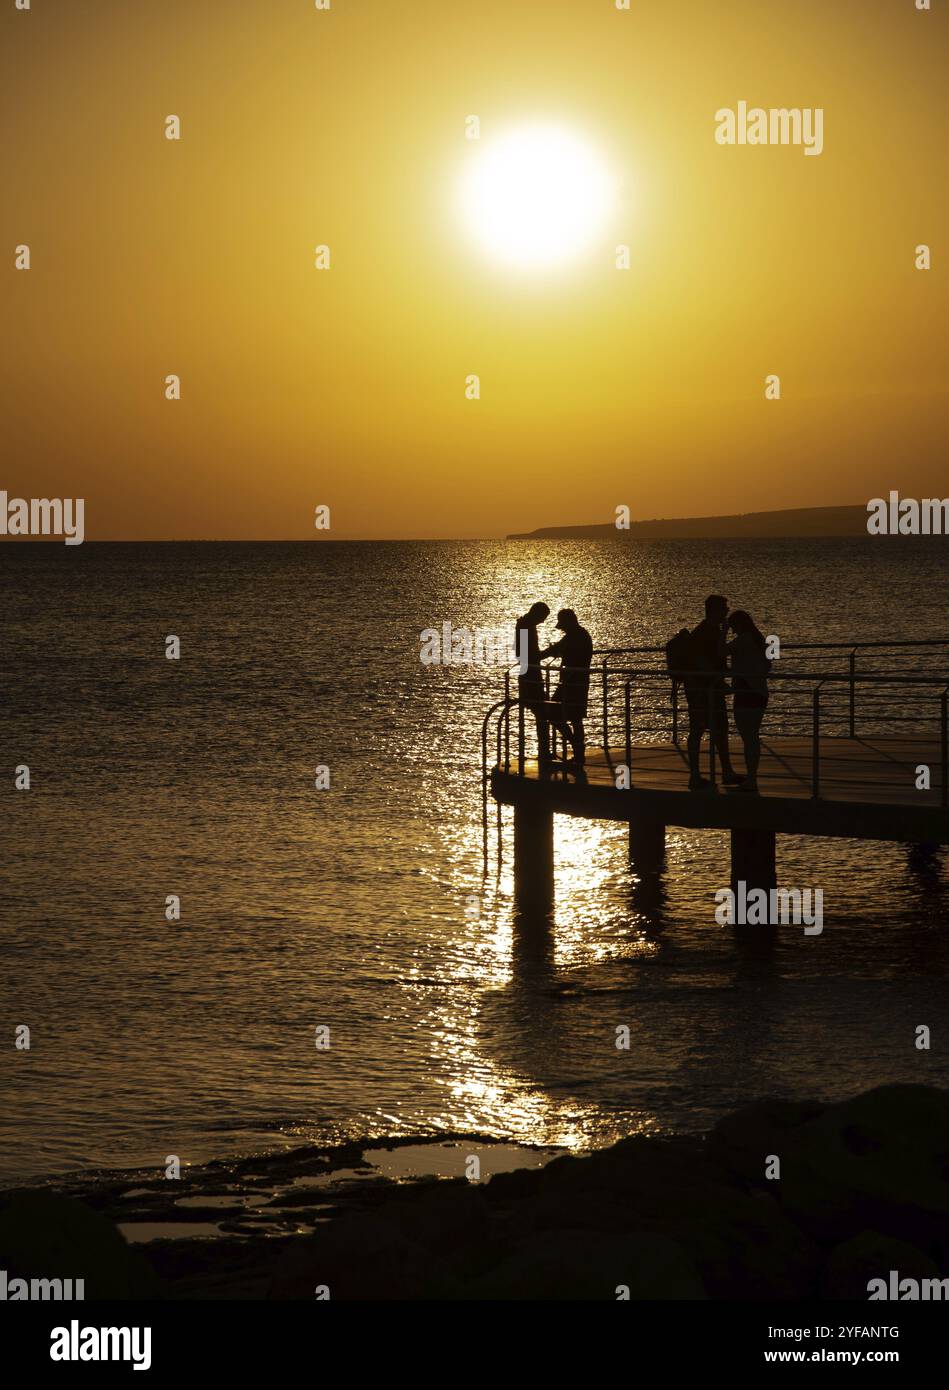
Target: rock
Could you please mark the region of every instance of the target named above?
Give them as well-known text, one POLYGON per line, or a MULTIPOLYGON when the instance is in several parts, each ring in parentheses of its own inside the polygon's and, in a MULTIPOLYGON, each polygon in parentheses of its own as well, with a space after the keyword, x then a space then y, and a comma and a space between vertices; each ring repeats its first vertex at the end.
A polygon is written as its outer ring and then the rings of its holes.
POLYGON ((937 1265, 926 1253, 916 1247, 883 1235, 878 1231, 867 1230, 832 1249, 825 1265, 820 1282, 820 1297, 827 1300, 868 1300, 868 1282, 879 1278, 888 1279, 889 1271, 896 1270, 901 1278, 908 1277, 919 1279, 940 1277, 937 1265))
POLYGON ((425 1296, 430 1287, 443 1285, 441 1263, 435 1255, 403 1237, 396 1223, 380 1210, 354 1215, 345 1215, 323 1226, 311 1236, 293 1237, 285 1246, 274 1267, 269 1290, 269 1298, 315 1300, 317 1286, 327 1286, 331 1300, 413 1299, 425 1296))
POLYGON ((518 1201, 527 1196, 535 1195, 540 1189, 543 1169, 518 1169, 495 1174, 486 1185, 485 1189, 490 1199, 518 1201))
POLYGON ((490 1210, 480 1189, 464 1180, 457 1182, 440 1182, 436 1189, 419 1196, 412 1195, 410 1189, 388 1203, 384 1209, 385 1215, 403 1238, 429 1251, 444 1254, 476 1246, 488 1238, 490 1226, 490 1210))
POLYGON ((722 1118, 709 1133, 706 1143, 707 1157, 727 1171, 753 1184, 766 1184, 766 1162, 768 1155, 786 1153, 790 1135, 801 1126, 820 1115, 825 1107, 815 1101, 793 1102, 776 1099, 765 1099, 722 1118))
POLYGON ((458 1296, 465 1299, 618 1300, 617 1288, 625 1285, 631 1299, 693 1300, 706 1298, 706 1291, 698 1274, 685 1252, 674 1242, 661 1235, 639 1233, 622 1236, 575 1230, 538 1232, 519 1241, 486 1271, 462 1284, 458 1296))
POLYGON ((664 1227, 676 1236, 694 1259, 711 1298, 751 1300, 797 1300, 813 1296, 821 1255, 815 1244, 792 1224, 773 1198, 764 1193, 737 1196, 719 1208, 708 1212, 703 1220, 692 1219, 685 1227, 664 1227))
MULTIPOLYGON (((282 1202, 264 1212, 266 1235, 250 1241, 181 1243, 140 1253, 128 1247, 110 1219, 76 1200, 44 1191, 0 1194, 0 1265, 11 1277, 86 1278, 88 1297, 147 1297, 162 1288, 149 1264, 185 1295, 313 1299, 324 1284, 333 1299, 616 1299, 620 1285, 635 1299, 867 1299, 867 1283, 892 1271, 921 1283, 949 1268, 949 1093, 922 1086, 887 1086, 834 1105, 765 1100, 720 1120, 706 1141, 635 1136, 583 1157, 562 1156, 543 1168, 500 1174, 481 1186, 459 1180, 355 1185, 332 1194, 334 1208, 349 1208, 301 1236, 271 1237, 274 1217, 300 1217, 302 1208, 282 1202), (773 1152, 780 1160, 780 1177, 765 1178, 765 1159, 773 1152)), ((323 1210, 323 1191, 311 1195, 323 1210)))
POLYGON ((572 1229, 611 1235, 640 1231, 649 1224, 648 1218, 644 1221, 635 1205, 617 1200, 614 1194, 593 1189, 573 1192, 566 1203, 561 1194, 552 1191, 543 1193, 533 1200, 524 1202, 511 1211, 506 1228, 512 1237, 519 1239, 542 1232, 572 1229))
POLYGON ((710 1205, 729 1198, 737 1189, 729 1176, 711 1165, 702 1154, 659 1139, 636 1135, 586 1157, 558 1159, 542 1170, 541 1192, 555 1193, 566 1203, 577 1192, 611 1193, 653 1216, 661 1214, 679 1217, 691 1212, 700 1217, 706 1215, 710 1205))
POLYGON ((141 1254, 129 1246, 112 1221, 76 1199, 50 1192, 25 1190, 6 1193, 0 1200, 0 1268, 6 1269, 8 1278, 57 1278, 84 1279, 84 1300, 125 1299, 148 1299, 162 1296, 161 1282, 141 1254))
POLYGON ((572 1229, 603 1233, 650 1233, 673 1240, 692 1260, 710 1297, 758 1299, 811 1297, 820 1266, 820 1252, 811 1240, 795 1227, 770 1193, 753 1191, 712 1162, 698 1149, 638 1136, 586 1158, 559 1160, 545 1169, 541 1195, 521 1203, 511 1215, 511 1229, 515 1234, 572 1229))
POLYGON ((949 1093, 922 1086, 898 1085, 881 1087, 847 1101, 829 1106, 816 1118, 790 1132, 781 1160, 781 1179, 773 1184, 780 1202, 792 1219, 824 1244, 838 1244, 868 1229, 932 1251, 939 1264, 949 1263, 949 1093))

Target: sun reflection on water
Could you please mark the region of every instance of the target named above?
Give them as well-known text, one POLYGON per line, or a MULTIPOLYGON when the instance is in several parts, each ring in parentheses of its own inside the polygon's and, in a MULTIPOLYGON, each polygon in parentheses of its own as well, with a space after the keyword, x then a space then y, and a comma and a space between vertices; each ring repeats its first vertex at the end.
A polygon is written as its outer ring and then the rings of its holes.
MULTIPOLYGON (((510 817, 505 816, 502 858, 464 897, 468 910, 451 952, 445 989, 433 994, 419 1023, 436 1042, 435 1079, 441 1078, 444 1104, 432 1121, 443 1130, 488 1132, 524 1143, 580 1149, 605 1144, 630 1133, 650 1133, 660 1128, 655 1112, 628 1095, 621 1055, 615 1044, 616 1009, 606 991, 596 1036, 589 1037, 589 1011, 585 1011, 581 1035, 567 1006, 586 992, 585 972, 597 965, 648 960, 657 957, 661 946, 651 933, 654 919, 634 907, 634 882, 624 859, 626 836, 624 829, 555 816, 555 866, 559 900, 549 920, 523 919, 515 909, 510 817), (599 1058, 599 1071, 608 1078, 612 1069, 621 1118, 611 1123, 601 1101, 582 1096, 589 1073, 591 1043, 599 1058)), ((471 822, 463 837, 446 830, 444 856, 461 871, 480 850, 479 826, 471 822)))

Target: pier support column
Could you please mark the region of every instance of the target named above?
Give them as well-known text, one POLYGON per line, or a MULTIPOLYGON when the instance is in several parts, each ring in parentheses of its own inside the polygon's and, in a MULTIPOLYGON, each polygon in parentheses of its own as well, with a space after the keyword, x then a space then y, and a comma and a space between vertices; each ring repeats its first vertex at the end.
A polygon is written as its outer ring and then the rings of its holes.
POLYGON ((515 897, 518 908, 550 908, 554 900, 553 815, 549 810, 527 805, 514 805, 514 855, 515 897))
POLYGON ((665 823, 654 819, 641 817, 629 822, 629 851, 631 864, 637 873, 646 874, 658 872, 663 866, 665 855, 665 823))
POLYGON ((776 887, 776 836, 773 830, 757 828, 731 828, 731 886, 734 891, 739 881, 744 881, 749 890, 758 888, 768 890, 776 887))

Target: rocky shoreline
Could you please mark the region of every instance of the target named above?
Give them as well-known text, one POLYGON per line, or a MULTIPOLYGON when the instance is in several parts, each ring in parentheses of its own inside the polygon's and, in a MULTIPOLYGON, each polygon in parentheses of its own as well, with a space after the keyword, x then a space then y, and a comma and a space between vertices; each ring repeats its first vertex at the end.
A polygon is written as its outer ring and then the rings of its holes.
MULTIPOLYGON (((886 1086, 835 1104, 763 1100, 723 1118, 705 1138, 635 1136, 585 1156, 537 1154, 535 1164, 474 1182, 465 1177, 405 1181, 381 1177, 366 1157, 368 1145, 297 1149, 285 1154, 209 1165, 185 1194, 162 1177, 125 1175, 0 1193, 0 1266, 12 1277, 84 1277, 86 1298, 226 1299, 614 1299, 866 1300, 871 1279, 938 1279, 949 1273, 949 1092, 923 1086, 886 1086), (129 1244, 122 1232, 151 1222, 160 1238, 129 1244)), ((462 1155, 490 1152, 491 1140, 482 1136, 439 1136, 462 1155)))

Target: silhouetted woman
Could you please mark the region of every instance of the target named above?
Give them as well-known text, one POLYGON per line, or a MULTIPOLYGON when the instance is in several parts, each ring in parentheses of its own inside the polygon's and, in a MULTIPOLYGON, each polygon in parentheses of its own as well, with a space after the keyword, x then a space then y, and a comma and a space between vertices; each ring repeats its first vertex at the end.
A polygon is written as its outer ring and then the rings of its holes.
POLYGON ((766 640, 748 613, 738 609, 729 616, 727 626, 735 635, 726 648, 730 663, 734 696, 734 719, 742 740, 747 773, 739 789, 753 793, 758 791, 757 776, 760 757, 760 728, 768 701, 768 679, 771 663, 766 654, 766 640))

